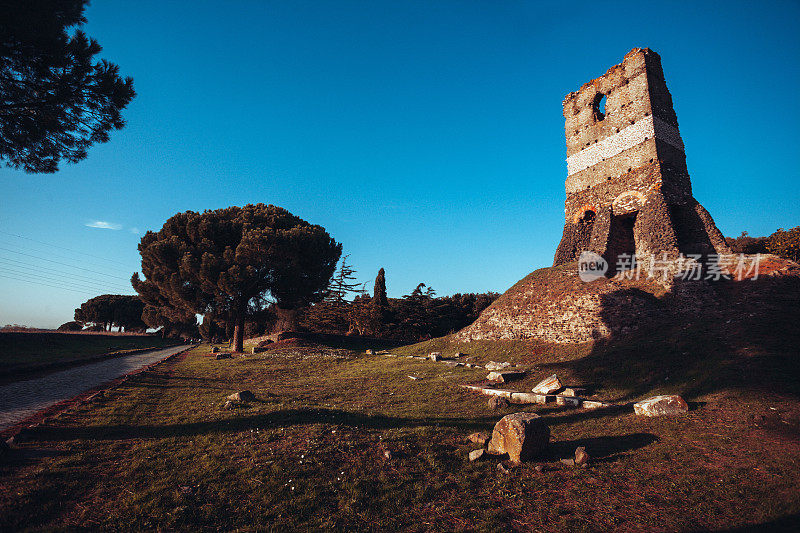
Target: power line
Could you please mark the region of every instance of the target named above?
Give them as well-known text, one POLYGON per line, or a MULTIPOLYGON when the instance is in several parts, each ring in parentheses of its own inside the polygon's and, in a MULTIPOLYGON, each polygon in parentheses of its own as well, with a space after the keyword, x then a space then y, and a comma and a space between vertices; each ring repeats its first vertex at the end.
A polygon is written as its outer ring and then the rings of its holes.
POLYGON ((123 280, 128 281, 128 279, 117 276, 85 268, 72 265, 49 259, 43 258, 22 252, 0 247, 0 251, 1 250, 24 256, 30 257, 35 259, 65 266, 72 268, 89 272, 100 275, 123 280))
POLYGON ((75 292, 82 293, 86 293, 91 291, 73 289, 41 282, 32 281, 24 279, 17 278, 5 275, 0 272, 0 278, 4 278, 27 283, 53 288, 75 292))
POLYGON ((24 236, 12 233, 7 232, 0 230, 0 233, 17 238, 26 240, 40 244, 57 248, 67 251, 106 261, 116 263, 124 266, 128 266, 123 262, 94 255, 72 249, 58 245, 41 241, 24 236))
POLYGON ((54 273, 58 275, 67 276, 71 278, 86 280, 92 282, 96 282, 98 281, 96 277, 91 277, 64 271, 53 268, 30 264, 19 260, 0 256, 0 264, 3 262, 10 263, 11 267, 19 268, 19 265, 29 268, 42 271, 46 274, 54 273))
POLYGON ((100 284, 90 284, 86 282, 78 281, 72 281, 67 279, 44 275, 39 273, 33 273, 20 270, 16 268, 4 267, 0 271, 17 275, 21 275, 29 278, 38 279, 42 279, 49 282, 53 282, 80 289, 85 289, 95 291, 106 291, 110 289, 117 290, 117 287, 112 287, 100 284))

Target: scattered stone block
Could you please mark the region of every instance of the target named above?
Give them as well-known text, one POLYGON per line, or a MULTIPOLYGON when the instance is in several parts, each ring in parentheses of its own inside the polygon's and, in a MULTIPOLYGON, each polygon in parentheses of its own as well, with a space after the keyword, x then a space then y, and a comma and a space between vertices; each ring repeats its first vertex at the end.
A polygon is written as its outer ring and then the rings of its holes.
POLYGON ((483 458, 485 454, 485 450, 483 448, 479 448, 474 450, 469 453, 469 458, 470 462, 478 461, 479 460, 483 458))
POLYGON ((466 354, 463 353, 459 351, 458 351, 454 353, 454 358, 459 358, 466 355, 466 354))
POLYGON ((497 464, 497 470, 501 473, 508 474, 516 467, 518 463, 513 463, 515 462, 508 460, 510 461, 502 461, 497 464))
POLYGON ((228 400, 235 402, 250 401, 255 400, 255 395, 251 391, 247 390, 243 390, 232 394, 227 397, 227 401, 228 400))
POLYGON ((588 454, 585 450, 585 447, 577 447, 575 451, 575 455, 574 462, 575 465, 582 466, 588 464, 590 458, 588 454))
POLYGON ((366 355, 374 355, 375 351, 371 349, 367 349, 366 351, 366 355))
POLYGON ((503 417, 495 426, 488 447, 488 452, 492 454, 508 454, 510 462, 517 463, 531 459, 542 453, 549 446, 550 430, 544 420, 534 413, 519 412, 503 417))
POLYGON ((511 366, 511 363, 507 362, 501 362, 503 363, 491 361, 485 365, 485 368, 490 371, 495 371, 502 370, 511 366))
POLYGON ((469 435, 467 438, 468 441, 483 447, 488 443, 492 436, 487 432, 475 432, 469 435))
POLYGON ((563 385, 555 373, 547 378, 538 383, 532 390, 532 392, 542 394, 552 394, 558 391, 563 388, 563 385))
POLYGON ((488 374, 486 378, 487 381, 503 383, 507 383, 512 380, 521 378, 525 375, 525 371, 493 371, 488 374))
POLYGON ((489 399, 488 404, 489 407, 494 410, 500 410, 509 407, 510 403, 505 397, 494 396, 489 399))
POLYGON ((560 462, 568 466, 575 466, 575 459, 571 458, 566 458, 568 459, 561 459, 560 462))
POLYGON ((439 352, 431 352, 429 355, 430 360, 433 361, 439 361, 441 358, 441 353, 439 352))
POLYGON ((227 400, 223 406, 223 408, 226 410, 231 410, 235 409, 236 405, 233 401, 227 400))
POLYGON ((255 354, 263 352, 267 350, 270 346, 275 342, 269 339, 264 340, 258 342, 258 343, 251 347, 250 353, 255 354))
POLYGON ((678 395, 662 395, 655 396, 634 404, 634 411, 637 415, 641 415, 650 417, 663 416, 669 416, 676 415, 688 412, 688 406, 684 400, 678 395))
POLYGON ((232 357, 231 353, 223 352, 225 353, 217 353, 215 357, 216 360, 231 359, 232 357))
POLYGON ((454 368, 460 365, 461 364, 454 361, 439 361, 441 362, 446 366, 453 368, 454 368))
POLYGON ((608 407, 608 404, 607 404, 603 402, 590 400, 583 400, 581 405, 583 408, 590 409, 595 409, 599 408, 608 407))
POLYGON ((569 396, 555 395, 556 404, 569 407, 579 407, 581 404, 581 400, 578 398, 569 396))
POLYGON ((578 387, 566 387, 560 394, 564 396, 576 397, 585 396, 586 394, 586 389, 578 387))
POLYGON ((389 450, 385 450, 383 453, 384 458, 387 460, 391 460, 393 457, 393 455, 391 451, 389 450))
POLYGON ((215 346, 213 346, 211 350, 211 353, 218 353, 220 351, 219 347, 215 346))
POLYGON ((419 377, 408 375, 408 379, 409 378, 412 380, 418 380, 419 378, 419 377))

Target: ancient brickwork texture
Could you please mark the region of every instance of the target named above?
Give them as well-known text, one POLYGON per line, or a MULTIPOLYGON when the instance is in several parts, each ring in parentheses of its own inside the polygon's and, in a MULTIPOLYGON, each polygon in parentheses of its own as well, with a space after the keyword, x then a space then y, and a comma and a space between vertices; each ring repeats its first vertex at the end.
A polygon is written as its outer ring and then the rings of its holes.
POLYGON ((536 339, 558 343, 579 343, 648 326, 656 327, 669 313, 690 313, 719 306, 711 285, 703 280, 679 283, 671 276, 686 268, 679 255, 730 253, 710 214, 693 198, 683 143, 658 54, 647 49, 634 49, 625 56, 623 62, 564 98, 564 107, 568 176, 566 180, 565 225, 553 267, 536 271, 517 283, 482 313, 476 322, 454 335, 459 340, 506 339, 536 339), (647 257, 667 258, 671 273, 660 278, 646 275, 631 280, 630 272, 615 272, 616 261, 624 254, 636 255, 635 273, 648 272, 647 257), (580 279, 576 261, 585 249, 606 257, 610 267, 609 276, 588 283, 580 279))
MULTIPOLYGON (((663 304, 660 299, 669 291, 664 284, 646 276, 637 279, 604 278, 588 283, 580 279, 574 264, 536 270, 517 283, 482 313, 475 323, 455 334, 456 338, 463 341, 493 339, 535 339, 557 343, 581 343, 657 323, 663 315, 663 304)), ((713 299, 705 283, 696 283, 681 289, 687 292, 681 300, 687 312, 696 306, 708 305, 713 299)))
POLYGON ((613 266, 621 253, 645 256, 666 252, 671 256, 692 253, 708 254, 729 252, 712 219, 693 197, 686 162, 684 146, 658 54, 648 49, 632 49, 620 64, 612 67, 602 76, 585 84, 577 91, 567 95, 563 103, 567 156, 565 227, 554 260, 554 266, 577 260, 582 251, 589 250, 603 255, 613 266))

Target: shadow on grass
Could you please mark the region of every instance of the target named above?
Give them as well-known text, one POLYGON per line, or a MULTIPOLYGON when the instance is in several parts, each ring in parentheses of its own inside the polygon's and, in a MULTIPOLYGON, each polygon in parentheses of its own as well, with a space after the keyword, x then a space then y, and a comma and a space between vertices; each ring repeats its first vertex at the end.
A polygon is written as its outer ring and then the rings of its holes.
POLYGON ((597 383, 625 392, 610 401, 625 401, 651 394, 656 390, 674 391, 688 399, 723 390, 741 390, 800 395, 800 276, 782 276, 735 282, 712 283, 686 282, 674 291, 658 299, 638 289, 625 289, 601 295, 603 321, 612 332, 633 329, 625 335, 617 334, 596 341, 590 354, 577 360, 539 364, 548 371, 569 370, 586 383, 597 383), (652 299, 648 312, 624 306, 625 301, 652 299))
POLYGON ((586 451, 590 456, 593 463, 615 461, 621 454, 644 447, 659 440, 655 435, 648 433, 634 433, 629 435, 609 436, 604 436, 564 441, 552 442, 548 452, 548 459, 555 460, 570 458, 574 458, 575 449, 580 446, 585 447, 586 451))
MULTIPOLYGON (((794 514, 768 521, 763 523, 738 527, 718 531, 721 533, 764 533, 795 532, 800 531, 800 513, 794 514)), ((696 530, 697 533, 708 530, 696 530)))
POLYGON ((318 423, 347 426, 366 429, 385 429, 419 427, 454 427, 464 431, 471 431, 490 428, 497 421, 495 416, 468 419, 460 418, 407 418, 365 414, 333 409, 285 409, 266 414, 192 423, 165 425, 118 425, 108 426, 62 427, 39 426, 27 429, 24 435, 25 441, 58 441, 79 439, 92 440, 115 440, 137 438, 165 438, 239 432, 247 429, 256 428, 266 429, 318 423))

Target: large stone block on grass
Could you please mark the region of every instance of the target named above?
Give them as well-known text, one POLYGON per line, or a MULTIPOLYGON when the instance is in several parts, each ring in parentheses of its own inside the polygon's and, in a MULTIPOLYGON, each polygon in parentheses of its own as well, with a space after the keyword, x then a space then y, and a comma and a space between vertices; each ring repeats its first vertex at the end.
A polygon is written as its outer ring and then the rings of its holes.
POLYGON ((519 412, 505 416, 495 425, 487 451, 492 454, 508 454, 510 460, 514 463, 519 463, 536 457, 546 450, 549 444, 550 434, 549 428, 543 419, 534 413, 519 412))
POLYGON ((246 401, 250 401, 255 400, 255 395, 251 391, 247 390, 243 390, 229 395, 226 399, 230 401, 241 402, 246 401))
POLYGON ((551 394, 556 392, 563 388, 563 385, 555 373, 547 378, 538 383, 532 390, 532 392, 540 394, 551 394))
POLYGON ((641 415, 650 417, 665 416, 669 416, 681 414, 688 412, 688 405, 679 395, 662 395, 660 396, 652 397, 634 404, 634 411, 637 415, 641 415))
POLYGON ((525 375, 525 371, 492 371, 487 375, 486 380, 492 382, 503 383, 507 383, 512 380, 521 378, 525 375))
POLYGON ((495 371, 502 370, 511 366, 511 363, 507 362, 499 362, 491 361, 485 365, 485 368, 490 371, 495 371))

